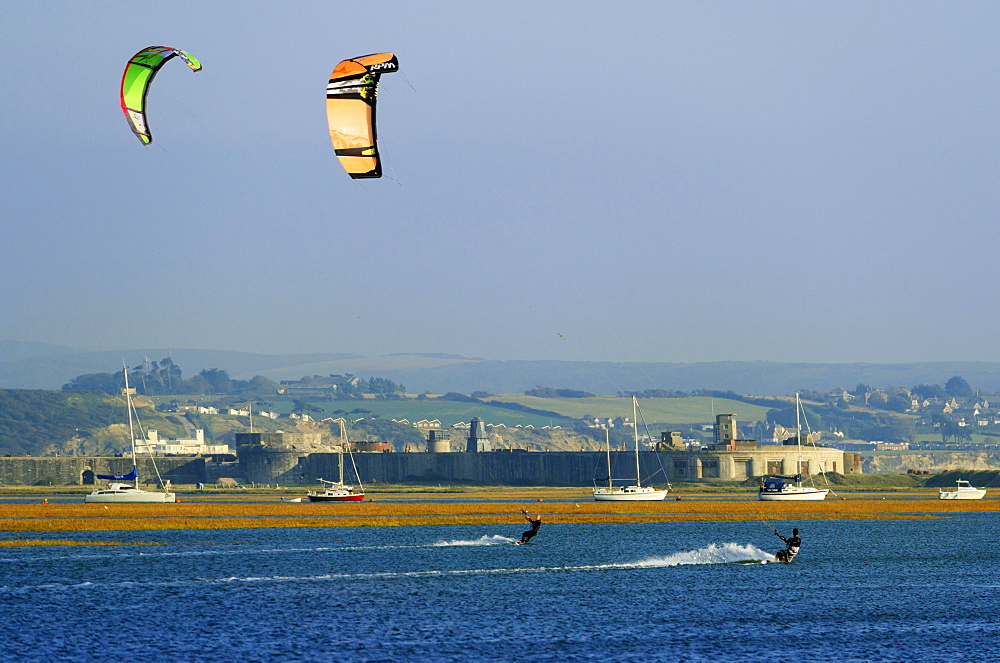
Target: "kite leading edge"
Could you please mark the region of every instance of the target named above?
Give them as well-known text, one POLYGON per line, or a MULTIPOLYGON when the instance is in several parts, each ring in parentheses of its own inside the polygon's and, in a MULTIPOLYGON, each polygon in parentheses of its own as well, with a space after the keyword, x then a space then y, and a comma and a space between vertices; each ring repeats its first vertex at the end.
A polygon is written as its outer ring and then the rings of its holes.
POLYGON ((327 89, 327 115, 331 141, 339 161, 349 175, 354 179, 379 178, 382 174, 376 135, 376 101, 379 78, 384 73, 392 73, 398 71, 398 61, 393 53, 378 53, 341 61, 331 74, 327 89))
POLYGON ((161 67, 174 57, 179 57, 195 72, 202 70, 202 64, 188 53, 174 48, 162 46, 151 46, 141 50, 130 59, 123 73, 120 96, 122 109, 132 131, 145 146, 153 142, 146 118, 146 98, 151 82, 161 67))

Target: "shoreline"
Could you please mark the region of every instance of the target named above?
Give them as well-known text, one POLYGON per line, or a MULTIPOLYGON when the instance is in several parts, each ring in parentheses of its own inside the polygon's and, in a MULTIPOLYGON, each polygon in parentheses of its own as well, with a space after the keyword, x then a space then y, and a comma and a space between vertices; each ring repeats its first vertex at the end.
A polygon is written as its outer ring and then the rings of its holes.
POLYGON ((885 493, 857 493, 821 501, 787 502, 760 502, 753 493, 720 495, 687 493, 662 502, 596 502, 578 489, 539 489, 471 490, 460 493, 425 492, 376 493, 363 503, 286 503, 279 499, 290 491, 250 494, 242 490, 224 494, 189 496, 180 493, 178 504, 88 504, 81 502, 6 502, 0 524, 0 540, 25 532, 100 532, 325 527, 390 527, 436 525, 511 525, 520 522, 522 509, 543 515, 546 524, 621 523, 700 521, 927 519, 959 517, 963 514, 1000 512, 1000 499, 991 494, 982 500, 941 500, 928 490, 885 493), (231 501, 235 493, 242 500, 231 501))

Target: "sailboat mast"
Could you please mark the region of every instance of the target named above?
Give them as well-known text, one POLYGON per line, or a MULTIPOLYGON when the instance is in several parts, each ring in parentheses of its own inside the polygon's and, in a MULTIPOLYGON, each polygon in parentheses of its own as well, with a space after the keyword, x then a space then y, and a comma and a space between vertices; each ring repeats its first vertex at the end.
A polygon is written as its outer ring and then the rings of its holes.
POLYGON ((635 395, 632 396, 633 404, 633 418, 634 440, 635 452, 636 474, 636 483, 637 487, 641 487, 640 469, 639 462, 639 442, 638 433, 637 410, 637 399, 635 395))
POLYGON ((607 425, 605 425, 606 447, 607 461, 608 483, 608 488, 610 491, 613 487, 613 483, 611 471, 610 444, 609 437, 609 433, 607 425))
POLYGON ((133 410, 127 368, 123 361, 123 370, 125 386, 125 392, 127 403, 127 410, 130 434, 131 453, 133 460, 133 464, 135 472, 135 484, 137 488, 139 484, 137 472, 137 465, 136 452, 135 437, 133 419, 133 410))
POLYGON ((341 419, 341 429, 340 450, 338 455, 339 477, 339 482, 342 488, 343 487, 344 481, 344 469, 343 452, 346 441, 345 426, 345 422, 341 419))
POLYGON ((801 473, 801 433, 800 410, 799 393, 796 391, 796 418, 797 440, 797 463, 795 475, 797 478, 797 484, 801 487, 801 479, 799 478, 801 473))

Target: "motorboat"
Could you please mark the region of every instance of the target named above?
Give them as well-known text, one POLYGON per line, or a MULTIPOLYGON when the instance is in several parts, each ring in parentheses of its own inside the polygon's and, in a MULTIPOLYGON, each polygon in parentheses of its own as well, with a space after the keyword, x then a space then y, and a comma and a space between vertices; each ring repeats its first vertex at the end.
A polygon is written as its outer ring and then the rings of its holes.
POLYGON ((968 480, 958 480, 956 488, 952 490, 939 490, 939 499, 946 500, 975 500, 982 499, 986 494, 986 488, 974 488, 968 480))

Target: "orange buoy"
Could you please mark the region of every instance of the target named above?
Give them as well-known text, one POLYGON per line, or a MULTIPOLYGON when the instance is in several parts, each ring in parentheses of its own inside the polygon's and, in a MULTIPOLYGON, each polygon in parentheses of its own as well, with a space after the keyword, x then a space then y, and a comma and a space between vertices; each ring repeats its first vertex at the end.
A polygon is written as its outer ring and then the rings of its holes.
POLYGON ((536 500, 539 502, 543 502, 543 500, 544 499, 540 498, 536 500))

